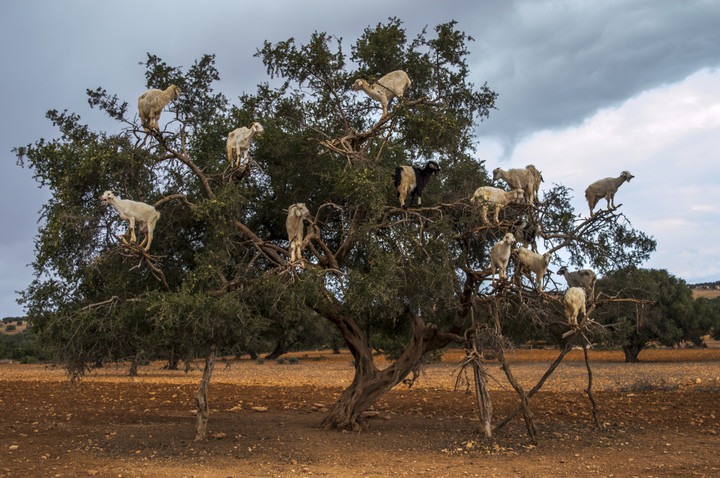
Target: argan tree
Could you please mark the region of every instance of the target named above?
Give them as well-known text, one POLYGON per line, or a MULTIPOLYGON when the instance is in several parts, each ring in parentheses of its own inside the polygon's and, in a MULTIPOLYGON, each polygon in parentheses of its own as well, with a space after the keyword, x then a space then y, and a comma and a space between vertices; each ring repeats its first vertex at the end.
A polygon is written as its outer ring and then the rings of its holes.
POLYGON ((716 320, 716 313, 706 301, 693 299, 691 290, 684 281, 663 270, 626 267, 607 274, 599 283, 599 290, 609 297, 645 300, 647 304, 641 305, 631 302, 615 302, 602 309, 599 314, 599 319, 612 326, 613 333, 608 336, 607 340, 610 344, 620 346, 624 352, 626 362, 638 362, 638 356, 648 342, 655 341, 665 346, 676 346, 686 343, 696 346, 701 346, 705 335, 709 333, 716 320))
MULTIPOLYGON (((518 275, 519 287, 506 283, 489 290, 489 248, 519 219, 530 218, 542 231, 535 243, 566 252, 571 263, 590 263, 600 268, 620 267, 643 260, 655 244, 611 211, 577 224, 567 188, 552 187, 541 205, 519 204, 506 209, 500 224, 486 224, 469 198, 477 187, 491 183, 482 162, 473 158, 473 137, 482 120, 491 113, 497 96, 487 85, 477 86, 469 81, 467 37, 452 21, 409 39, 399 19, 367 28, 346 53, 341 39, 316 31, 305 45, 292 40, 265 44, 257 52, 271 79, 233 105, 211 87, 219 77, 212 55, 203 57, 185 72, 149 54, 146 63, 146 87, 164 88, 175 83, 183 95, 163 112, 160 131, 145 132, 129 104, 100 88, 88 93, 90 103, 118 121, 119 132, 95 133, 74 114, 49 112, 61 136, 16 149, 20 163, 32 168, 41 184, 52 191, 52 199, 43 207, 44 222, 37 237, 36 279, 22 296, 31 318, 44 339, 60 344, 61 358, 76 375, 95 360, 159 355, 206 358, 205 372, 198 393, 198 439, 204 436, 207 423, 207 389, 216 355, 252 350, 259 338, 275 337, 278 345, 310 321, 327 321, 337 329, 354 357, 355 378, 323 421, 326 428, 356 428, 362 425, 361 413, 415 369, 422 356, 454 342, 463 343, 481 327, 480 300, 505 296, 508 289, 518 301, 504 302, 502 322, 509 324, 532 307, 519 296, 534 296, 541 315, 555 317, 542 300, 518 275), (151 249, 146 252, 118 235, 126 227, 97 199, 105 189, 120 191, 121 196, 154 204, 162 213, 151 249), (391 174, 401 165, 422 166, 431 159, 441 166, 424 191, 422 207, 399 208, 391 174), (350 87, 360 77, 371 83, 397 69, 406 71, 412 83, 402 100, 394 99, 387 115, 382 115, 379 103, 350 87), (248 166, 232 168, 224 155, 227 132, 258 120, 266 131, 254 139, 248 166), (305 226, 304 259, 291 264, 284 224, 289 205, 304 202, 312 214, 305 226), (381 350, 392 359, 388 367, 378 368, 372 351, 381 350)), ((485 312, 486 324, 499 315, 485 312)))

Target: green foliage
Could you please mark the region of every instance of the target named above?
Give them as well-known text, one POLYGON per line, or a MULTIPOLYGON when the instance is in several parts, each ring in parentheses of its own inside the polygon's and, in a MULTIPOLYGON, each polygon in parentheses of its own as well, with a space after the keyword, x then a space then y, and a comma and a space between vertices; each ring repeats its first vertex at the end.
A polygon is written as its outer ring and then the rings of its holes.
POLYGON ((628 354, 636 356, 648 342, 656 342, 665 346, 676 346, 690 342, 696 346, 703 345, 703 336, 708 334, 717 316, 717 310, 713 311, 708 302, 693 300, 691 290, 684 281, 673 276, 665 270, 649 269, 641 269, 630 267, 611 272, 598 282, 598 290, 608 296, 634 300, 635 301, 609 303, 598 309, 597 317, 605 323, 613 325, 615 332, 609 339, 617 345, 621 345, 628 354))
POLYGON ((41 346, 31 327, 15 334, 0 334, 0 359, 10 359, 26 363, 37 363, 37 361, 47 361, 51 359, 53 355, 51 349, 41 346))
POLYGON ((716 297, 716 298, 708 300, 709 299, 697 299, 700 303, 703 311, 706 315, 710 316, 713 324, 712 334, 712 338, 716 340, 720 340, 720 297, 716 297))

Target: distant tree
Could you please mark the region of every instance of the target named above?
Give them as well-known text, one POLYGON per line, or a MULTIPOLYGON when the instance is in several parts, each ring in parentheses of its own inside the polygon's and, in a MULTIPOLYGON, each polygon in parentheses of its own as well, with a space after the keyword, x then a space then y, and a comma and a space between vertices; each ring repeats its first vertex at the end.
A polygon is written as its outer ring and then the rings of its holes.
POLYGON ((598 283, 598 290, 611 297, 643 300, 652 302, 644 305, 632 302, 619 302, 609 303, 598 309, 597 317, 605 324, 612 324, 614 332, 610 336, 610 342, 622 346, 626 362, 637 362, 639 354, 648 343, 657 342, 665 346, 676 346, 687 343, 703 346, 703 336, 709 333, 714 321, 714 313, 707 300, 693 300, 691 288, 684 281, 663 270, 628 267, 607 274, 598 283))
POLYGON ((695 300, 700 304, 701 309, 705 315, 711 317, 712 325, 712 331, 711 335, 713 339, 720 340, 720 297, 716 297, 712 299, 699 298, 695 300))

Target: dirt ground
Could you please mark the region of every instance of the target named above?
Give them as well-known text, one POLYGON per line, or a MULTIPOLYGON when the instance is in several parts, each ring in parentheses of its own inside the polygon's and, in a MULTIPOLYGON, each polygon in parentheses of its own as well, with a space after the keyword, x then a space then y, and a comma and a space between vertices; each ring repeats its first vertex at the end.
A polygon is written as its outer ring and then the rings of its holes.
MULTIPOLYGON (((126 377, 127 367, 108 366, 94 372, 75 385, 69 382, 62 369, 41 365, 0 364, 0 477, 88 476, 109 477, 387 476, 594 477, 720 477, 720 349, 643 351, 640 364, 624 364, 619 352, 592 352, 594 393, 598 402, 601 428, 594 427, 589 400, 583 391, 587 386, 587 374, 581 351, 573 351, 531 403, 539 430, 538 445, 529 442, 522 419, 515 419, 488 441, 479 432, 476 401, 463 382, 455 386, 461 352, 447 353, 442 363, 429 365, 414 387, 398 386, 376 405, 377 416, 369 420, 369 428, 360 433, 326 431, 319 428, 325 410, 352 380, 351 357, 327 352, 300 353, 298 364, 248 361, 217 364, 209 394, 211 409, 208 441, 194 442, 194 395, 202 371, 164 371, 160 362, 141 367, 139 378, 126 377)), ((558 351, 520 350, 513 354, 514 372, 528 389, 541 376, 558 351)), ((488 368, 495 423, 511 412, 518 400, 495 361, 488 368)))

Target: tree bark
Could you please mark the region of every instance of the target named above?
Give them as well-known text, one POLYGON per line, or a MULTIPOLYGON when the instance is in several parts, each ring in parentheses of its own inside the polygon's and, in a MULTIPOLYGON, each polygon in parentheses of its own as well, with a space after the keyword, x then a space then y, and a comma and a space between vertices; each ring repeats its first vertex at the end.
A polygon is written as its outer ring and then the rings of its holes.
POLYGON ((504 347, 501 345, 496 348, 503 369, 509 382, 518 394, 521 400, 520 407, 523 413, 523 417, 525 422, 529 437, 535 445, 537 442, 537 429, 534 422, 534 416, 529 405, 529 396, 515 378, 505 354, 504 347))
POLYGON ((625 363, 638 363, 639 361, 638 356, 640 352, 644 349, 642 344, 632 344, 623 346, 623 350, 625 357, 625 363))
POLYGON ((213 345, 205 360, 205 365, 202 378, 195 397, 197 408, 196 434, 195 439, 196 441, 205 439, 210 411, 207 395, 210 381, 215 364, 216 354, 216 346, 213 345))
POLYGON ((600 428, 600 424, 598 414, 598 410, 597 403, 592 393, 593 376, 589 360, 588 348, 587 344, 584 344, 583 347, 585 362, 588 373, 588 384, 586 392, 591 403, 594 422, 597 428, 600 428))
POLYGON ((139 375, 138 374, 139 357, 137 353, 133 358, 128 374, 128 376, 132 377, 136 377, 139 375))
MULTIPOLYGON (((559 365, 564 357, 572 348, 572 342, 568 341, 563 349, 555 360, 536 384, 527 394, 527 399, 529 399, 542 388, 545 382, 559 365)), ((518 406, 505 418, 496 425, 494 429, 496 432, 508 423, 519 413, 523 410, 523 406, 518 406)))
POLYGON ((172 350, 168 359, 168 362, 165 367, 168 370, 178 370, 179 360, 179 356, 174 353, 172 350))
POLYGON ((284 339, 279 339, 276 344, 275 349, 264 358, 267 360, 274 360, 285 354, 287 352, 287 348, 284 339))
POLYGON ((476 393, 476 397, 478 402, 479 416, 481 422, 484 435, 488 438, 492 438, 492 424, 491 426, 493 412, 492 403, 486 385, 486 373, 478 359, 478 361, 473 361, 473 369, 476 393))
POLYGON ((367 342, 364 331, 360 329, 351 317, 341 316, 328 308, 321 309, 314 307, 316 311, 337 325, 355 360, 355 375, 352 383, 341 395, 321 424, 324 429, 341 429, 360 430, 364 424, 361 414, 408 375, 424 353, 444 346, 453 341, 462 341, 459 337, 449 334, 440 334, 435 326, 426 327, 422 320, 412 312, 408 312, 412 334, 410 342, 401 356, 389 366, 381 370, 374 365, 371 347, 367 342))

